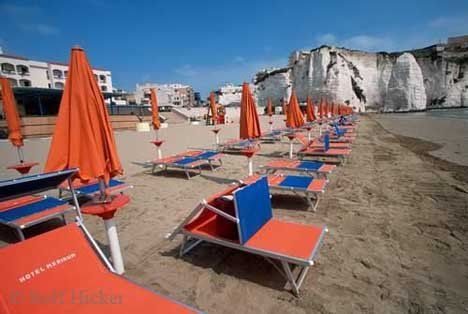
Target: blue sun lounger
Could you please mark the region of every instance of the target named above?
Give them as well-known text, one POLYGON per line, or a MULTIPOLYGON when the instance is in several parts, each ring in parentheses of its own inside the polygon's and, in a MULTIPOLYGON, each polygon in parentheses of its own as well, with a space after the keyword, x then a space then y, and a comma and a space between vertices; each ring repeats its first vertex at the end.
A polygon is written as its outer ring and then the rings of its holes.
POLYGON ((300 288, 309 269, 313 265, 327 229, 323 226, 319 227, 280 220, 273 217, 270 198, 270 193, 266 177, 260 177, 246 184, 237 184, 201 202, 192 212, 174 231, 168 238, 172 239, 179 234, 183 234, 183 241, 180 247, 180 256, 184 255, 204 241, 261 256, 273 265, 286 279, 294 294, 298 295, 300 288), (297 270, 297 275, 293 275, 293 270, 297 270))
MULTIPOLYGON (((87 184, 74 185, 74 189, 75 193, 79 196, 83 196, 92 197, 100 193, 99 182, 95 181, 95 180, 87 184)), ((110 179, 108 184, 106 187, 107 193, 111 195, 121 194, 128 189, 133 188, 133 186, 123 181, 114 179, 110 179)), ((63 192, 71 192, 67 184, 62 184, 59 188, 59 198, 62 198, 63 192)))
MULTIPOLYGON (((328 180, 316 178, 311 176, 304 176, 290 175, 278 174, 276 175, 268 175, 267 177, 270 190, 280 192, 291 192, 297 195, 303 196, 307 201, 310 208, 315 212, 320 200, 320 195, 324 193, 328 180)), ((255 175, 249 177, 241 182, 247 183, 258 180, 259 176, 255 175)))
POLYGON ((278 171, 285 171, 298 172, 302 174, 311 175, 315 175, 323 177, 327 179, 329 174, 336 168, 336 165, 327 164, 322 162, 314 161, 297 160, 285 159, 279 159, 270 161, 264 165, 258 167, 263 170, 266 175, 274 174, 278 171))
POLYGON ((238 153, 246 149, 257 147, 260 143, 256 140, 246 139, 233 139, 225 142, 221 144, 217 145, 217 150, 226 153, 238 153))
POLYGON ((0 181, 0 224, 13 228, 17 233, 21 241, 25 239, 23 230, 32 226, 57 217, 62 217, 65 222, 65 214, 75 209, 77 214, 80 218, 81 216, 79 205, 72 187, 71 189, 73 201, 73 205, 68 204, 66 201, 45 195, 37 195, 35 194, 58 188, 63 181, 67 181, 71 185, 71 177, 78 172, 77 168, 60 171, 40 174, 13 179, 0 181))

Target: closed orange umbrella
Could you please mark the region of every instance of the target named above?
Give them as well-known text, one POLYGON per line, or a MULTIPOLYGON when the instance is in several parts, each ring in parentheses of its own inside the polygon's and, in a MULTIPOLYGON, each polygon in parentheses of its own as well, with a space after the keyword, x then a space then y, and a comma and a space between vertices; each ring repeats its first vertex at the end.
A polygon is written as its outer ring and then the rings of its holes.
POLYGON ((210 101, 210 111, 211 109, 213 123, 216 124, 217 120, 217 108, 216 103, 215 96, 214 92, 211 92, 210 95, 209 99, 210 101))
POLYGON ((273 114, 272 109, 272 103, 271 98, 269 98, 267 104, 267 114, 270 118, 273 114))
POLYGON ((299 106, 295 90, 293 90, 291 96, 288 108, 288 113, 287 118, 286 125, 291 128, 298 128, 304 125, 304 120, 303 115, 299 106))
POLYGON ((122 167, 116 149, 115 140, 102 94, 95 80, 94 75, 82 48, 76 47, 72 49, 68 75, 60 105, 59 111, 46 165, 44 170, 53 171, 76 167, 79 168, 78 178, 84 183, 95 178, 104 179, 107 183, 110 178, 123 173, 122 167))
POLYGON ((330 104, 327 100, 326 105, 326 115, 327 117, 331 116, 332 112, 331 103, 330 104))
POLYGON ((153 88, 151 88, 151 92, 150 96, 151 100, 152 118, 152 123, 154 130, 159 130, 161 125, 160 123, 159 116, 159 110, 158 106, 156 90, 153 88))
POLYGON ((307 120, 308 122, 312 122, 316 120, 316 118, 314 110, 314 105, 311 97, 309 95, 307 98, 307 103, 306 112, 307 120))
POLYGON ((259 118, 257 112, 256 106, 250 91, 248 83, 244 82, 242 88, 241 110, 240 117, 240 139, 251 139, 260 137, 261 133, 259 118))
POLYGON ((13 93, 9 83, 8 79, 4 77, 0 77, 0 81, 1 93, 3 101, 3 110, 5 114, 6 118, 7 125, 9 132, 8 138, 15 147, 20 148, 23 144, 23 137, 21 133, 21 125, 19 115, 17 111, 16 105, 13 93))
POLYGON ((322 119, 324 115, 323 105, 324 106, 323 98, 321 98, 318 109, 318 114, 320 119, 322 119))

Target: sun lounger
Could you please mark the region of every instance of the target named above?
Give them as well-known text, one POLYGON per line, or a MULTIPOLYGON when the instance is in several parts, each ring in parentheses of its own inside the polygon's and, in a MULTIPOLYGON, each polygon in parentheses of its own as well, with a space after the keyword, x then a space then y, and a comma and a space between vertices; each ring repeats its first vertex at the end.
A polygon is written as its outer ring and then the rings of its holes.
MULTIPOLYGON (((54 218, 61 217, 65 221, 65 214, 76 209, 78 216, 80 216, 79 205, 75 197, 73 198, 74 202, 74 206, 69 204, 65 201, 57 198, 45 195, 33 195, 35 194, 58 188, 63 181, 68 181, 71 185, 71 177, 79 170, 75 169, 66 170, 21 177, 14 179, 0 181, 0 224, 13 228, 17 233, 20 240, 25 240, 23 230, 32 226, 54 218)), ((72 188, 72 195, 75 195, 72 188)))
MULTIPOLYGON (((294 194, 303 196, 307 201, 311 209, 315 212, 320 199, 320 195, 324 193, 327 182, 327 179, 320 179, 309 176, 300 176, 279 174, 277 175, 268 175, 268 184, 271 191, 290 192, 294 193, 294 194)), ((260 176, 254 175, 243 180, 244 183, 249 183, 258 180, 260 176)))
POLYGON ((237 184, 201 202, 192 212, 175 230, 168 238, 173 239, 177 234, 183 234, 184 238, 180 248, 180 256, 184 255, 204 241, 262 256, 274 266, 287 280, 291 287, 293 292, 297 295, 309 268, 313 264, 326 232, 327 228, 284 221, 274 218, 272 211, 268 185, 266 177, 261 177, 247 185, 237 184), (298 276, 294 277, 292 269, 295 265, 298 270, 298 276))
POLYGON ((301 149, 297 154, 303 158, 306 157, 311 158, 315 160, 319 159, 321 160, 325 160, 328 162, 336 162, 342 164, 344 164, 346 160, 346 156, 347 156, 351 153, 351 149, 342 148, 330 148, 330 141, 328 133, 324 138, 323 147, 309 147, 301 149))
MULTIPOLYGON (((299 134, 296 134, 296 138, 303 146, 303 150, 304 148, 317 147, 323 147, 323 141, 322 143, 323 137, 322 139, 316 138, 310 141, 302 134, 297 133, 299 134)), ((334 142, 330 142, 330 148, 335 149, 350 148, 350 143, 348 142, 340 142, 336 141, 334 142)))
POLYGON ((210 151, 204 151, 198 150, 196 151, 192 151, 181 153, 176 155, 163 158, 152 161, 152 173, 154 174, 157 169, 167 171, 168 168, 172 168, 181 169, 186 173, 187 179, 190 179, 190 172, 196 171, 198 175, 201 174, 203 164, 204 165, 210 165, 211 170, 215 170, 214 165, 214 161, 219 161, 219 167, 222 163, 221 159, 222 155, 218 152, 210 151))
POLYGON ((114 314, 125 313, 198 313, 196 310, 150 290, 114 273, 111 265, 99 247, 81 223, 71 223, 27 240, 0 249, 0 313, 13 314, 45 313, 49 314, 60 313, 78 313, 95 314, 110 313, 114 314))
MULTIPOLYGON (((85 195, 89 197, 92 197, 100 193, 99 181, 93 180, 85 184, 74 184, 74 190, 77 195, 81 196, 85 195)), ((110 179, 108 184, 106 187, 106 194, 111 195, 121 194, 128 189, 133 188, 133 186, 123 181, 114 179, 110 179)), ((67 184, 61 184, 59 187, 59 198, 62 198, 63 192, 71 192, 67 184)))
POLYGON ((282 135, 284 131, 279 129, 275 129, 270 132, 263 133, 260 138, 260 141, 266 143, 272 143, 276 142, 281 141, 281 135, 282 135))
POLYGON ((228 153, 239 153, 243 150, 252 148, 257 147, 259 146, 259 142, 257 140, 243 139, 230 139, 232 140, 228 140, 223 143, 217 145, 217 150, 221 152, 228 153))
POLYGON ((222 166, 222 160, 223 154, 216 151, 202 150, 191 150, 193 151, 188 151, 177 154, 176 156, 192 157, 200 159, 205 160, 207 161, 212 171, 214 171, 218 168, 222 166))
POLYGON ((327 164, 322 162, 312 161, 297 160, 283 159, 277 159, 260 166, 259 168, 264 170, 264 173, 268 175, 270 174, 274 174, 278 171, 292 171, 310 175, 314 174, 328 178, 328 176, 336 167, 336 165, 327 164))

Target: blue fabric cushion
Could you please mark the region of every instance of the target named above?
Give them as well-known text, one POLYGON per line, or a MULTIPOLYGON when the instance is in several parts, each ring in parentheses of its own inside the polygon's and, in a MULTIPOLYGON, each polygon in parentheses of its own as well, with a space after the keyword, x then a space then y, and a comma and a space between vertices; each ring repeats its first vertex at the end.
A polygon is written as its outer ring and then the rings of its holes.
POLYGON ((21 218, 29 216, 33 214, 41 212, 61 205, 66 204, 66 202, 52 197, 48 197, 44 199, 30 204, 29 204, 18 207, 13 208, 2 212, 0 212, 0 220, 8 222, 14 221, 21 218))
POLYGON ((298 189, 307 189, 307 188, 313 180, 314 179, 313 177, 297 176, 287 176, 279 185, 279 186, 286 187, 292 187, 298 189))
POLYGON ((318 162, 314 162, 304 161, 299 164, 298 168, 302 169, 313 170, 318 170, 323 164, 324 163, 318 162))
POLYGON ((174 163, 174 164, 179 165, 185 165, 199 160, 198 158, 190 157, 184 157, 184 158, 175 162, 174 163))
MULTIPOLYGON (((97 183, 93 184, 92 184, 81 187, 76 189, 77 192, 84 194, 90 194, 95 193, 99 191, 99 184, 97 183)), ((109 182, 109 187, 113 187, 124 184, 124 182, 122 181, 111 179, 109 182)))
POLYGON ((193 156, 199 159, 208 159, 218 154, 219 153, 211 151, 208 151, 204 152, 196 156, 193 156))

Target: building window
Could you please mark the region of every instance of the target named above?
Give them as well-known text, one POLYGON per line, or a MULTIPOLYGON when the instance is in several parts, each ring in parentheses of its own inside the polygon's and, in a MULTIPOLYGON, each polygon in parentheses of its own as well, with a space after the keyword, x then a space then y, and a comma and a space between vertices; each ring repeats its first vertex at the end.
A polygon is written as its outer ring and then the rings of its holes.
POLYGON ((19 81, 19 85, 22 87, 31 87, 31 81, 26 79, 20 79, 19 81))
POLYGON ((64 88, 64 84, 61 82, 56 82, 55 84, 55 88, 58 89, 63 89, 64 88))
POLYGON ((106 76, 104 75, 99 75, 99 80, 100 78, 101 83, 106 83, 106 76))
POLYGON ((9 84, 10 82, 11 87, 17 87, 18 85, 18 83, 16 79, 8 78, 9 84))
POLYGON ((16 68, 18 74, 23 75, 29 75, 29 68, 25 65, 17 65, 16 68))
POLYGON ((95 73, 94 75, 95 81, 98 82, 98 77, 95 73))
POLYGON ((63 77, 63 72, 61 70, 55 69, 53 71, 53 77, 57 79, 62 79, 63 77))
POLYGON ((106 92, 107 90, 107 86, 103 85, 101 87, 101 91, 106 92))
POLYGON ((1 69, 3 73, 14 74, 15 72, 15 68, 13 64, 7 63, 2 63, 1 65, 1 69))
POLYGON ((68 75, 68 71, 64 71, 64 76, 66 79, 68 75))

